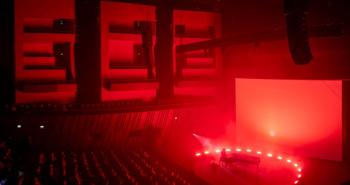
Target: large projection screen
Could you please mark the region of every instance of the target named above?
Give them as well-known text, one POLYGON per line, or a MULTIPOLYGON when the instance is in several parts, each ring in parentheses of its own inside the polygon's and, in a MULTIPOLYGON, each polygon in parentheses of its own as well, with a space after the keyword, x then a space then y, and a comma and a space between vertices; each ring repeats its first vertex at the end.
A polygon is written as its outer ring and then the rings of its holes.
POLYGON ((279 152, 285 151, 296 155, 331 160, 342 160, 342 83, 338 80, 331 81, 319 80, 279 80, 257 79, 236 79, 236 124, 237 142, 242 145, 250 145, 262 147, 268 150, 275 150, 279 152))

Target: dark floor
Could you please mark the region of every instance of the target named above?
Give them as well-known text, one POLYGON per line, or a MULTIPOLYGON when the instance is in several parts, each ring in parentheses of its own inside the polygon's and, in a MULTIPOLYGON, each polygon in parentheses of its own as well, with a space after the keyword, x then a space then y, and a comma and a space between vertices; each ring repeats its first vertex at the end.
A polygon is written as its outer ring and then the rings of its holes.
POLYGON ((338 185, 347 180, 350 180, 350 164, 346 164, 341 162, 327 161, 325 160, 309 159, 305 161, 305 169, 304 173, 305 185, 338 185))

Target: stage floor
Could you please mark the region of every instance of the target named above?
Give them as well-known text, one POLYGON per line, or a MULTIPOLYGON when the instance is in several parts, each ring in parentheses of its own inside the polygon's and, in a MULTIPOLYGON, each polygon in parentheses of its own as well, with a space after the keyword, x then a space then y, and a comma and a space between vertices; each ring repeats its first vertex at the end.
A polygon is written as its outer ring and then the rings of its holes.
MULTIPOLYGON (((205 180, 214 185, 289 185, 293 185, 295 182, 295 172, 282 165, 275 162, 262 159, 259 166, 248 164, 235 164, 229 167, 219 164, 217 159, 212 159, 198 158, 195 167, 195 173, 205 180)), ((346 180, 350 180, 350 164, 347 165, 343 163, 339 162, 314 159, 304 159, 302 177, 300 180, 299 184, 308 185, 338 185, 346 180)))

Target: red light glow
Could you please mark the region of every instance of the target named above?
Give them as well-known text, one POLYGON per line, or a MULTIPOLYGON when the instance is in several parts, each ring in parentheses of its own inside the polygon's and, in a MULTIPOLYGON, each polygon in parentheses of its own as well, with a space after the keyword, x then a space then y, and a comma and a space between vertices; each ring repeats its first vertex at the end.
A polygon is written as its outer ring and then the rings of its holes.
MULTIPOLYGON (((282 161, 283 158, 282 155, 278 155, 274 158, 271 158, 275 155, 271 152, 265 154, 267 155, 262 155, 262 154, 261 150, 257 150, 255 154, 251 152, 254 151, 252 149, 248 147, 246 148, 236 147, 235 150, 238 153, 245 151, 248 153, 252 153, 248 155, 258 155, 262 156, 258 158, 263 158, 264 156, 268 158, 271 160, 276 159, 274 160, 282 161)), ((287 165, 289 166, 297 168, 298 173, 299 172, 294 179, 296 179, 294 182, 294 184, 299 184, 299 180, 302 176, 301 171, 302 171, 301 164, 296 162, 293 163, 293 161, 289 158, 288 158, 284 161, 287 163, 291 163, 293 164, 291 165, 287 165)), ((223 148, 221 149, 219 148, 214 149, 215 153, 220 153, 220 151, 224 150, 228 152, 232 150, 229 148, 223 148)), ((210 154, 210 150, 206 150, 202 153, 206 155, 210 154)), ((197 157, 201 156, 201 153, 197 152, 196 155, 197 157)))
POLYGON ((340 80, 329 81, 321 80, 278 80, 256 79, 235 79, 236 91, 236 130, 238 142, 243 145, 248 145, 267 146, 272 143, 276 148, 271 148, 276 151, 283 148, 277 148, 281 145, 290 151, 298 151, 298 155, 333 160, 341 160, 342 152, 342 135, 341 131, 342 121, 342 85, 340 80))

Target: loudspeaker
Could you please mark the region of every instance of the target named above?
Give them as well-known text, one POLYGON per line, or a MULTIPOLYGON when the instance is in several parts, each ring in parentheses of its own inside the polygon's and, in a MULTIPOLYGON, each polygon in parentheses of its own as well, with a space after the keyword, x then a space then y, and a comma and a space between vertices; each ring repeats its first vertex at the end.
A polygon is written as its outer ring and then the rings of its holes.
POLYGON ((307 13, 309 4, 309 0, 284 0, 284 10, 286 22, 287 31, 289 48, 293 61, 297 64, 308 64, 313 58, 308 38, 307 13))

